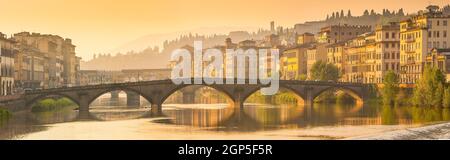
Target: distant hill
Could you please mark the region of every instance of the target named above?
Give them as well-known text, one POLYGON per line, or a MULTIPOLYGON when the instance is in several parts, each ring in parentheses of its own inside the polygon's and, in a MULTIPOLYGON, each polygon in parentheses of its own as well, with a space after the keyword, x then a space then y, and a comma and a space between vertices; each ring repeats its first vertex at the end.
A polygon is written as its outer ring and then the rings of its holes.
MULTIPOLYGON (((164 68, 168 67, 171 52, 186 45, 193 45, 193 42, 199 40, 203 41, 203 47, 206 48, 224 44, 225 39, 229 37, 232 38, 233 42, 237 42, 249 39, 261 39, 265 36, 271 33, 271 32, 264 30, 259 30, 253 34, 246 31, 234 31, 227 34, 214 34, 207 36, 192 34, 182 35, 172 40, 165 40, 162 45, 162 51, 158 46, 154 47, 148 46, 143 50, 138 52, 132 51, 125 53, 119 53, 115 55, 107 54, 96 54, 92 60, 81 62, 81 70, 110 70, 133 69, 151 69, 164 68)), ((128 44, 123 48, 135 46, 137 48, 142 47, 141 45, 152 43, 145 43, 155 38, 148 37, 144 37, 133 42, 128 44)))
POLYGON ((383 24, 389 22, 395 21, 399 21, 407 16, 404 12, 402 8, 397 11, 391 11, 384 9, 382 13, 377 13, 373 10, 369 11, 370 10, 365 10, 363 15, 359 16, 353 16, 350 10, 344 13, 344 11, 330 13, 325 20, 317 21, 313 21, 302 23, 297 24, 293 27, 295 31, 300 34, 307 32, 311 33, 315 33, 319 32, 321 28, 331 25, 345 24, 352 25, 367 25, 373 28, 378 24, 383 24))

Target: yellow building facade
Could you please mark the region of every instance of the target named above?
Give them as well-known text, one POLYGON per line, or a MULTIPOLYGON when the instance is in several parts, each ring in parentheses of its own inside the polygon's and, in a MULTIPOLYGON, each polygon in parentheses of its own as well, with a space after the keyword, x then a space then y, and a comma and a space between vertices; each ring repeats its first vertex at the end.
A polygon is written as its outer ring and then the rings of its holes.
POLYGON ((450 28, 449 24, 450 18, 448 15, 444 15, 438 8, 433 7, 429 7, 427 11, 423 11, 408 19, 400 22, 400 54, 401 76, 401 82, 405 84, 415 84, 420 77, 426 63, 426 58, 431 52, 432 48, 449 48, 448 44, 450 41, 450 28))

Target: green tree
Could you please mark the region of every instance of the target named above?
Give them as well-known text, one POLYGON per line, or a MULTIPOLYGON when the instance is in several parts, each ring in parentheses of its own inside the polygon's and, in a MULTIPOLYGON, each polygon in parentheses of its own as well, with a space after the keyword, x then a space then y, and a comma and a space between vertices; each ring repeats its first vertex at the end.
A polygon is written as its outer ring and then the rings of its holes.
POLYGON ((444 82, 445 84, 445 78, 441 71, 436 67, 425 66, 424 70, 419 80, 418 81, 414 90, 413 97, 413 103, 414 105, 425 106, 440 106, 442 105, 444 82))
POLYGON ((450 85, 449 87, 446 87, 445 91, 444 89, 443 103, 443 107, 450 107, 450 85))
POLYGON ((395 103, 395 99, 399 92, 398 76, 391 70, 389 70, 386 74, 383 80, 383 84, 382 93, 383 103, 386 105, 391 105, 395 103))
POLYGON ((318 62, 314 63, 310 71, 311 73, 311 79, 314 80, 326 81, 330 80, 335 81, 339 80, 340 74, 339 70, 335 65, 321 61, 316 61, 318 62))

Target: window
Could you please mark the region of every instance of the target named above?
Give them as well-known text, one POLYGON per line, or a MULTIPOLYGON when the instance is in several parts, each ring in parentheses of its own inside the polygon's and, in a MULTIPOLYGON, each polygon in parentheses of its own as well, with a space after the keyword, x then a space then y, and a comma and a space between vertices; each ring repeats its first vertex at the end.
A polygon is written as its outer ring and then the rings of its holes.
POLYGON ((391 37, 394 39, 396 36, 395 32, 393 32, 391 37))
POLYGON ((386 36, 386 37, 384 38, 389 39, 389 31, 388 33, 387 31, 386 36))
POLYGON ((447 20, 444 20, 443 22, 443 26, 447 26, 447 20))
POLYGON ((441 37, 440 36, 440 31, 436 31, 437 38, 441 37))
POLYGON ((443 31, 443 37, 446 38, 447 36, 447 31, 443 31))
POLYGON ((440 25, 440 21, 438 19, 437 24, 438 27, 440 25))
POLYGON ((431 38, 432 36, 432 34, 430 30, 428 33, 428 38, 431 38))

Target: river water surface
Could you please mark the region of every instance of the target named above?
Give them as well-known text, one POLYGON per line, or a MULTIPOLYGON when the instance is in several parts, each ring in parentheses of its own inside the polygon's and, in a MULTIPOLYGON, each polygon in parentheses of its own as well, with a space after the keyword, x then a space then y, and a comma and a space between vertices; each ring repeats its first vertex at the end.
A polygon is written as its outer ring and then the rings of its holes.
POLYGON ((163 106, 163 117, 148 117, 149 107, 131 108, 114 106, 92 107, 91 112, 93 119, 88 121, 77 121, 77 111, 69 108, 56 111, 39 113, 23 112, 15 113, 9 118, 0 118, 0 139, 337 139, 383 133, 389 131, 443 122, 450 121, 450 111, 446 109, 415 107, 406 106, 394 107, 371 105, 316 104, 312 107, 287 105, 266 105, 246 104, 243 110, 237 110, 224 104, 200 104, 192 105, 168 104, 163 106))

